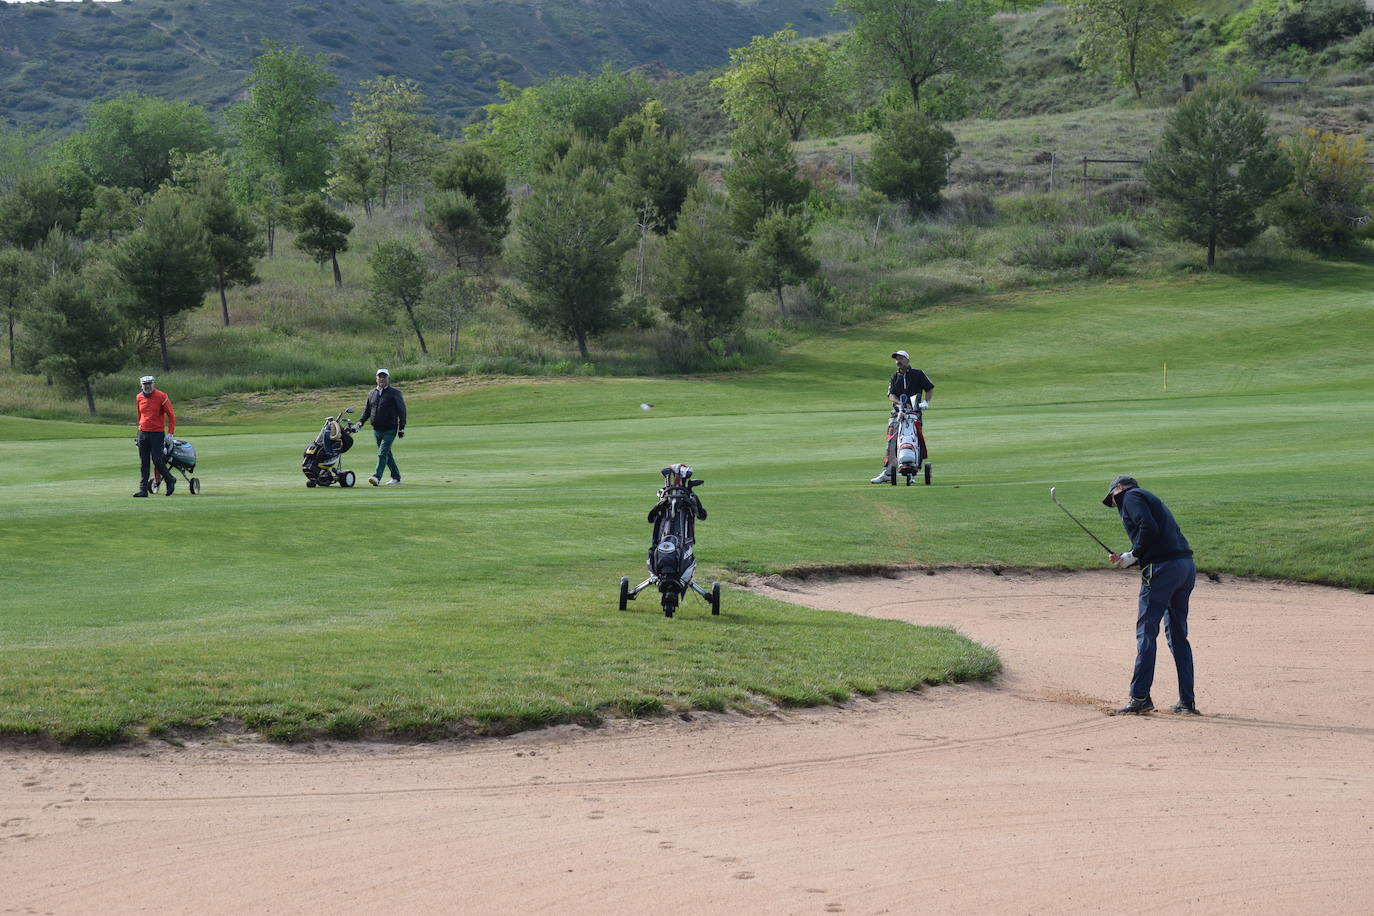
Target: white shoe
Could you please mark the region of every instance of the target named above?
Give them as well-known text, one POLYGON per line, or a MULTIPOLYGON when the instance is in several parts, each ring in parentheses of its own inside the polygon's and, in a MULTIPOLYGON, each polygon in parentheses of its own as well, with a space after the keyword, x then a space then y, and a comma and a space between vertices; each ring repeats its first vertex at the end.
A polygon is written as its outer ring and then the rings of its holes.
POLYGON ((375 487, 381 483, 378 478, 374 476, 368 478, 368 483, 375 487))
POLYGON ((389 486, 400 485, 402 481, 398 478, 392 478, 387 481, 385 485, 389 486))
POLYGON ((871 480, 871 484, 877 484, 890 483, 891 479, 890 475, 886 471, 871 480))

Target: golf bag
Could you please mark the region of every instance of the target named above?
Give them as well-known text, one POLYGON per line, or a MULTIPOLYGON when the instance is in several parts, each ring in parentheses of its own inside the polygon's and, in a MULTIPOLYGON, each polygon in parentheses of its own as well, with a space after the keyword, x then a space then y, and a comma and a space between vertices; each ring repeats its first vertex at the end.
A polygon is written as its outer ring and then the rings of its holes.
MULTIPOLYGON (((194 495, 200 493, 200 480, 193 475, 196 467, 197 459, 195 448, 190 442, 167 435, 164 439, 163 448, 164 460, 168 474, 179 473, 186 482, 190 493, 194 495)), ((155 478, 153 485, 154 492, 159 489, 161 481, 155 478)))
POLYGON ((649 577, 631 589, 629 577, 621 577, 619 609, 626 610, 628 601, 634 600, 639 592, 651 585, 658 587, 661 597, 661 605, 666 617, 673 617, 682 596, 690 590, 696 593, 709 604, 713 615, 720 613, 720 585, 715 581, 709 593, 693 581, 695 569, 695 520, 707 518, 707 513, 694 490, 705 481, 692 478, 693 468, 682 464, 674 464, 661 471, 665 484, 658 492, 658 501, 647 516, 653 530, 647 557, 649 577))
POLYGON ((348 408, 335 416, 326 418, 320 432, 305 450, 301 467, 308 488, 331 486, 336 483, 343 488, 354 487, 356 476, 353 471, 341 469, 341 457, 352 447, 354 435, 358 432, 360 427, 344 419, 346 415, 353 413, 353 408, 348 408))
POLYGON ((916 476, 923 475, 925 484, 931 485, 931 466, 927 460, 922 425, 923 412, 920 406, 912 403, 904 395, 900 403, 893 412, 889 422, 887 434, 889 442, 886 459, 889 481, 892 485, 896 485, 898 475, 902 476, 909 487, 916 476))

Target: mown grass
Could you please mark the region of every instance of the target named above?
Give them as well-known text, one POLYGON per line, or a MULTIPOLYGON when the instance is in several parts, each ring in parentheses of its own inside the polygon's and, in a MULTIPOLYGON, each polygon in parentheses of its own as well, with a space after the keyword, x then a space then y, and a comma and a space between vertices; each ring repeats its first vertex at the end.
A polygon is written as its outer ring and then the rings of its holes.
MULTIPOLYGON (((0 421, 5 599, 0 615, 0 732, 91 744, 208 729, 250 729, 278 739, 499 733, 533 725, 690 708, 749 708, 762 701, 805 704, 994 673, 996 655, 951 632, 795 608, 728 588, 721 618, 691 600, 668 622, 648 594, 623 614, 614 607, 617 577, 641 574, 657 468, 680 459, 698 466, 710 518, 699 527, 700 579, 856 565, 998 565, 1067 569, 1101 564, 1100 551, 1048 503, 1048 486, 1108 543, 1122 541, 1117 520, 1096 502, 1111 475, 1132 472, 1173 506, 1206 572, 1269 576, 1374 590, 1374 505, 1365 482, 1374 390, 1363 349, 1374 328, 1367 292, 1374 270, 1360 264, 1314 264, 1302 275, 1220 276, 1004 296, 902 316, 799 344, 771 371, 727 377, 524 380, 461 387, 438 381, 411 388, 411 433, 397 448, 406 484, 385 490, 307 491, 296 466, 323 413, 364 390, 241 402, 231 421, 182 429, 201 449, 204 493, 133 501, 134 450, 124 431, 14 419, 0 421), (928 421, 936 486, 870 487, 881 451, 883 384, 893 346, 909 348, 938 385, 928 421)), ((359 447, 350 464, 369 472, 368 449, 359 447)))

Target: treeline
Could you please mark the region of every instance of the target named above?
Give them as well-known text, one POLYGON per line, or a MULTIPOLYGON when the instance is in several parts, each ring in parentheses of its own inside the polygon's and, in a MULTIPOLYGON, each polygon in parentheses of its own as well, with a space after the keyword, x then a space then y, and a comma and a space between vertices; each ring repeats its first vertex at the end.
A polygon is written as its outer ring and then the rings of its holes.
MULTIPOLYGON (((424 234, 375 246, 364 281, 376 315, 414 335, 421 354, 430 354, 426 331, 443 330, 452 362, 464 323, 479 308, 509 309, 533 327, 566 340, 586 362, 598 337, 624 328, 658 329, 679 341, 669 369, 719 365, 746 346, 751 293, 763 293, 785 320, 790 298, 822 306, 832 293, 811 240, 818 224, 853 213, 877 213, 894 204, 915 220, 938 213, 958 144, 941 121, 959 116, 947 87, 996 67, 1000 38, 990 19, 998 7, 974 0, 838 0, 853 26, 840 45, 801 41, 788 29, 731 52, 731 65, 716 81, 734 125, 729 159, 717 183, 694 166, 675 118, 643 76, 607 68, 597 75, 556 78, 523 90, 511 86, 459 142, 438 136, 417 83, 392 76, 365 81, 353 94, 348 119, 337 125, 328 98, 336 82, 324 58, 266 42, 240 100, 217 126, 202 107, 131 94, 89 108, 84 126, 40 161, 22 135, 10 134, 0 154, 0 304, 7 316, 10 363, 83 395, 94 414, 93 381, 153 352, 169 371, 168 328, 216 290, 224 325, 232 323, 229 290, 257 282, 256 264, 274 253, 279 226, 291 228, 297 248, 331 269, 335 287, 344 285, 337 256, 349 246, 355 215, 402 207, 424 234), (865 189, 851 202, 799 167, 791 140, 857 116, 875 132, 871 155, 859 172, 865 189), (855 73, 867 80, 877 105, 855 105, 855 73)), ((1279 143, 1263 111, 1236 82, 1216 78, 1175 109, 1145 172, 1166 233, 1205 246, 1209 267, 1219 248, 1244 244, 1272 223, 1296 244, 1326 253, 1359 245, 1368 223, 1369 171, 1362 140, 1313 132, 1279 143)), ((1117 50, 1142 68, 1150 59, 1122 32, 1117 50)), ((1118 77, 1128 84, 1146 71, 1126 69, 1118 77)))

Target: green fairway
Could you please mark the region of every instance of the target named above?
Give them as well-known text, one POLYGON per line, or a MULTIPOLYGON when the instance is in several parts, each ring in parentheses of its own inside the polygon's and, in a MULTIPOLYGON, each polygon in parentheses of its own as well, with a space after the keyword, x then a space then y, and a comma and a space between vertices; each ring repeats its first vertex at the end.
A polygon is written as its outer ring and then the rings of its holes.
MULTIPOLYGON (((615 608, 618 577, 642 578, 658 468, 678 460, 696 466, 710 518, 698 526, 699 581, 808 567, 904 564, 1094 568, 1102 552, 1048 501, 1048 487, 1107 543, 1125 545, 1117 516, 1097 503, 1113 474, 1132 473, 1171 504, 1204 569, 1374 588, 1374 505, 1367 482, 1374 396, 1368 353, 1374 334, 1374 268, 1316 264, 1307 278, 1231 277, 1035 294, 940 308, 801 344, 770 373, 711 379, 611 379, 406 388, 412 423, 396 449, 406 484, 388 489, 306 490, 298 461, 322 417, 365 391, 237 405, 232 413, 179 407, 182 434, 198 445, 203 493, 132 501, 137 465, 131 430, 0 417, 3 595, 0 611, 0 732, 96 742, 184 728, 245 726, 277 737, 462 734, 683 707, 742 708, 761 699, 797 704, 995 673, 995 655, 954 633, 790 607, 727 588, 720 618, 693 596, 670 622, 647 592, 624 613, 615 608), (893 347, 907 348, 938 386, 927 420, 934 486, 869 486, 881 463, 885 384, 893 347)), ((366 433, 347 464, 365 479, 373 458, 366 433)))

